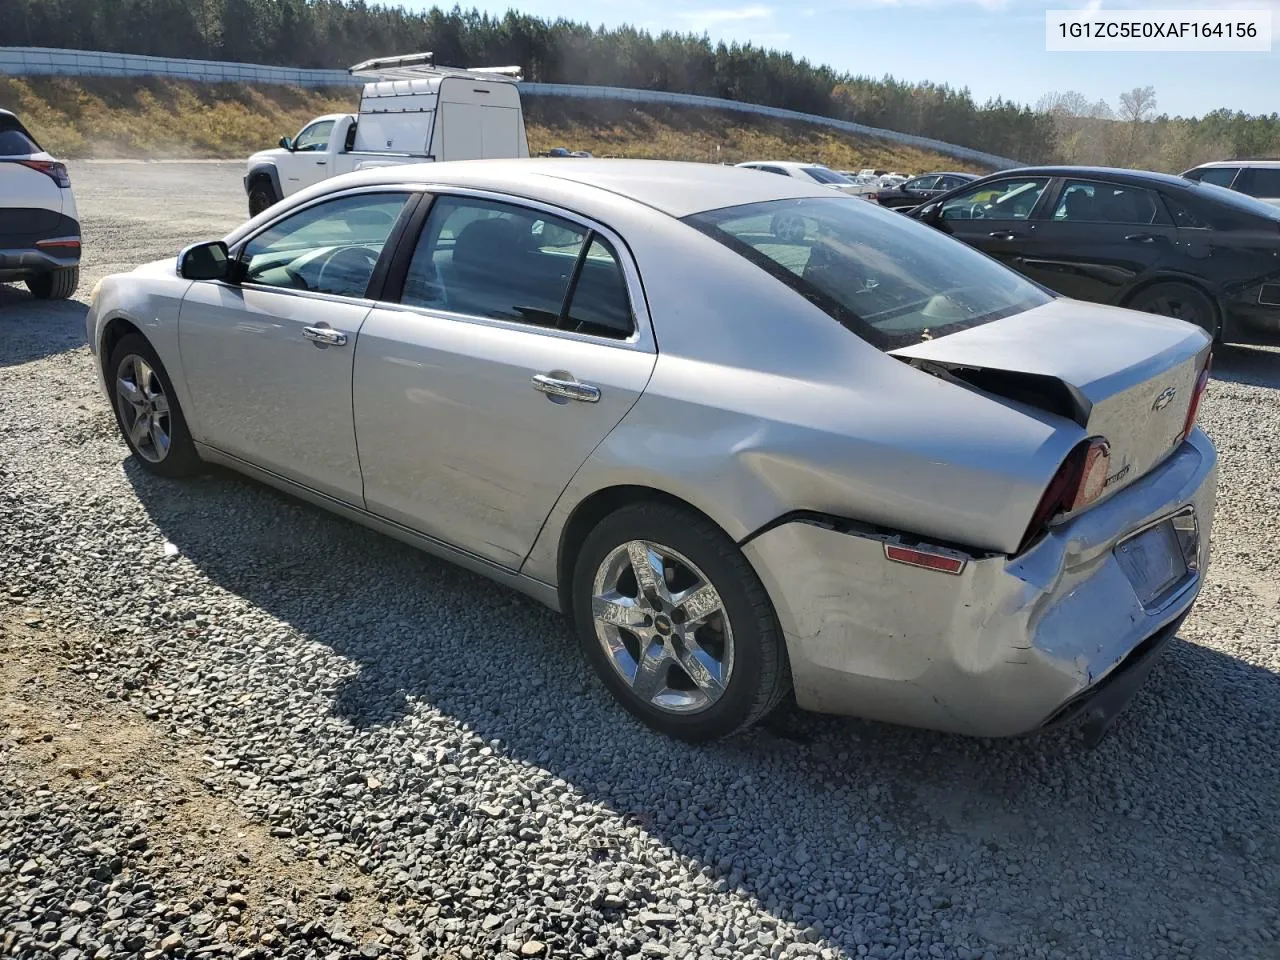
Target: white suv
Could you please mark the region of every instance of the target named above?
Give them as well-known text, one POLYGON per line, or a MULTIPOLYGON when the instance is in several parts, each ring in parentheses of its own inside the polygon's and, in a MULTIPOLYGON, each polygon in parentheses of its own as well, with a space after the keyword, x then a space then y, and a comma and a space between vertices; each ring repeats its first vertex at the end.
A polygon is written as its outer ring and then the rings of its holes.
POLYGON ((13 113, 0 109, 0 283, 24 281, 34 297, 41 299, 66 299, 73 295, 78 285, 81 248, 81 230, 66 166, 43 151, 34 138, 13 113))
POLYGON ((1226 187, 1280 207, 1280 160, 1235 160, 1205 163, 1181 174, 1185 178, 1226 187))

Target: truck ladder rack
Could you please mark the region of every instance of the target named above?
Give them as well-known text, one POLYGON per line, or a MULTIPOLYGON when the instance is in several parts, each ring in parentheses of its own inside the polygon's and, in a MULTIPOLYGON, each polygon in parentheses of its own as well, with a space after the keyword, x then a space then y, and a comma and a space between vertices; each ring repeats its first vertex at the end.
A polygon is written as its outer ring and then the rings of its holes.
POLYGON ((377 80, 418 79, 437 77, 472 77, 496 81, 517 82, 522 79, 522 69, 516 66, 464 68, 436 65, 433 52, 372 59, 349 67, 349 75, 377 80))

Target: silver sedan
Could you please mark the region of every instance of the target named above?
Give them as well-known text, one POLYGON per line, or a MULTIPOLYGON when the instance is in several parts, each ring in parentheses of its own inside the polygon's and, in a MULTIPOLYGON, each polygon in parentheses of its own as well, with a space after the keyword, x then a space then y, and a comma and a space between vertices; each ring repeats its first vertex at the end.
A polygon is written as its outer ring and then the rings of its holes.
POLYGON ((692 741, 724 736, 760 720, 792 691, 800 707, 983 736, 1017 735, 1083 716, 1089 737, 1101 736, 1194 603, 1204 576, 1216 483, 1216 450, 1194 423, 1212 348, 1205 333, 1179 321, 1057 298, 978 252, 907 218, 800 180, 705 164, 524 160, 397 166, 327 180, 271 208, 224 238, 101 282, 93 294, 87 333, 126 443, 144 468, 174 478, 220 463, 521 590, 569 617, 590 663, 621 704, 656 729, 692 741))

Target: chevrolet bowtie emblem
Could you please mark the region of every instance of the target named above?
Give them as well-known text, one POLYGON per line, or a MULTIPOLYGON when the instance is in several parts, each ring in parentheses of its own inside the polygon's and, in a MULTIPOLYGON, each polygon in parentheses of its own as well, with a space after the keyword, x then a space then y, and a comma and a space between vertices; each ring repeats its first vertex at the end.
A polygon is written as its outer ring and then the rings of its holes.
POLYGON ((1177 392, 1176 388, 1172 387, 1168 387, 1157 396, 1152 405, 1152 411, 1159 411, 1168 405, 1174 398, 1177 392))

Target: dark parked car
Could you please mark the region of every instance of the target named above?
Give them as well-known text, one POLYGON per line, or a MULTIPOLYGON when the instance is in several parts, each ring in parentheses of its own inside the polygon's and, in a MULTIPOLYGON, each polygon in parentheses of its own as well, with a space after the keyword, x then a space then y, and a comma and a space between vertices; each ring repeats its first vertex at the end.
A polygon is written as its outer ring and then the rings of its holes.
POLYGON ((1225 188, 1158 173, 1104 168, 1038 167, 1001 171, 910 210, 908 214, 968 243, 1055 292, 1076 299, 1122 306, 1194 322, 1224 342, 1280 342, 1280 208, 1225 188))
POLYGON ((909 179, 895 188, 884 188, 867 195, 867 199, 874 200, 883 206, 893 209, 908 209, 979 179, 977 175, 968 173, 932 173, 909 179))

